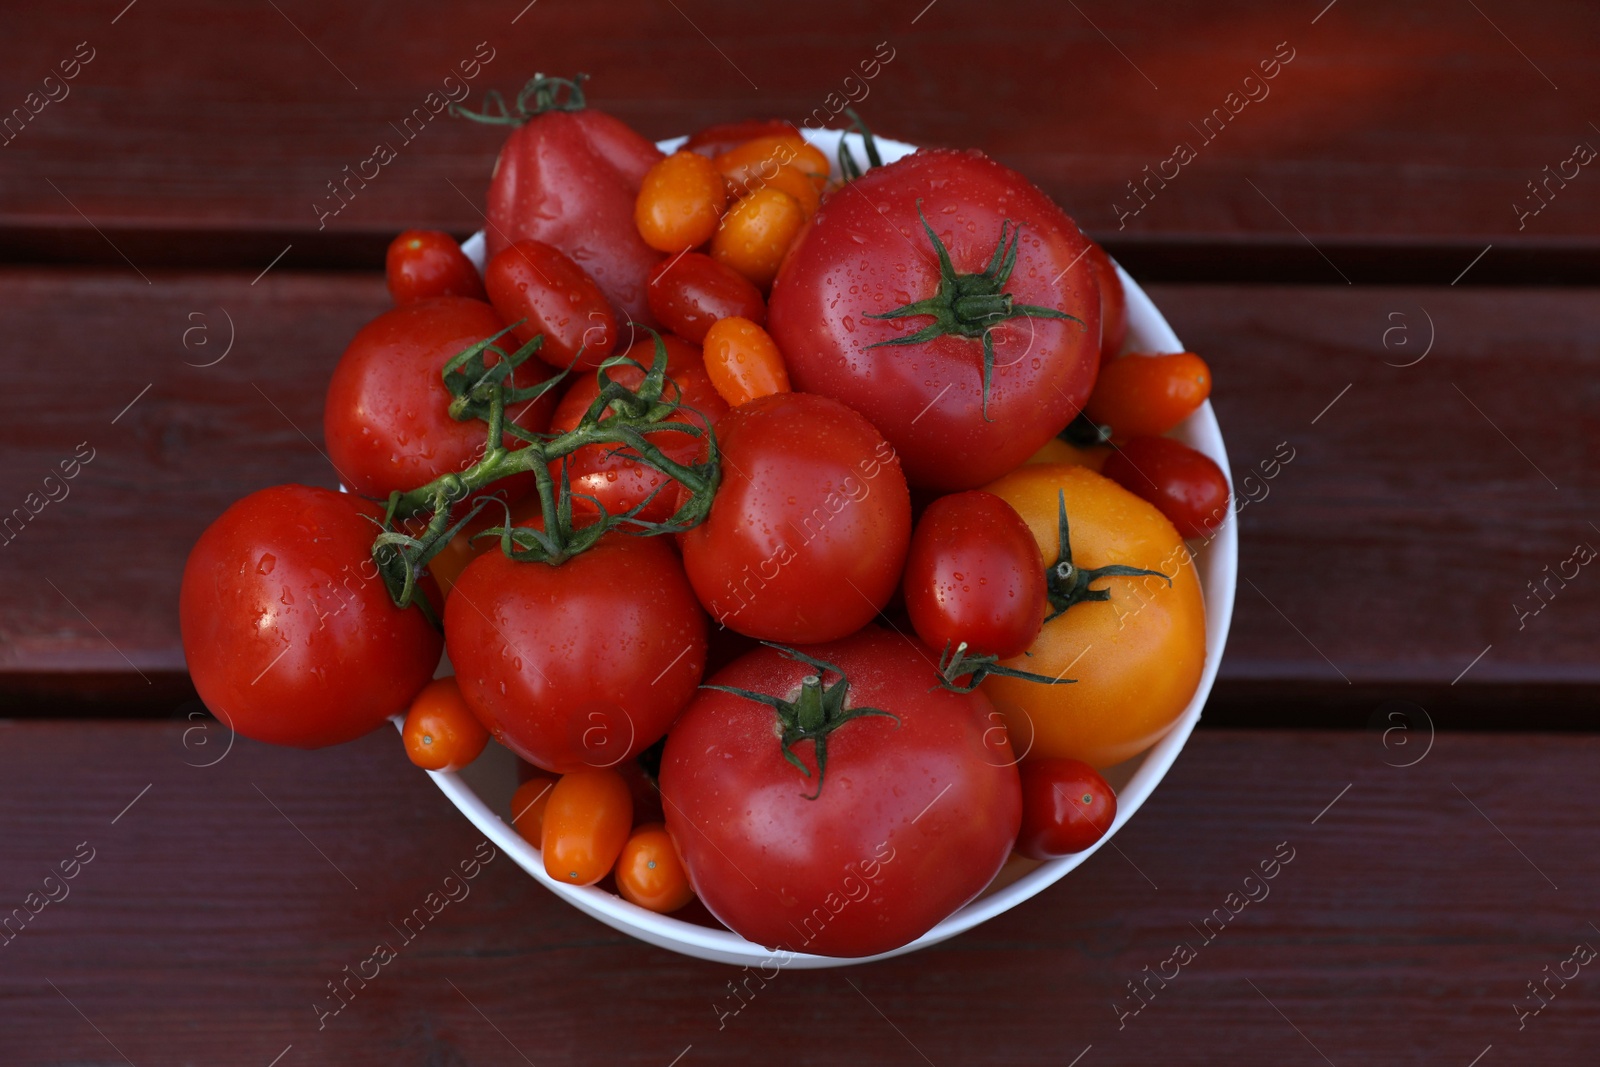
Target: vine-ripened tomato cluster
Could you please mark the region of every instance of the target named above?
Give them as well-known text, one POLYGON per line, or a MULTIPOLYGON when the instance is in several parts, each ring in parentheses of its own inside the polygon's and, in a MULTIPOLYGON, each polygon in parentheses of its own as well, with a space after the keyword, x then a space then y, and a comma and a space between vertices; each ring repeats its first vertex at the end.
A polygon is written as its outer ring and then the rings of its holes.
POLYGON ((207 707, 245 737, 309 749, 355 739, 397 716, 411 761, 432 771, 461 771, 493 740, 519 756, 522 779, 506 815, 562 884, 605 886, 639 907, 724 926, 762 945, 837 956, 880 954, 912 941, 981 893, 1004 867, 1082 852, 1111 829, 1117 800, 1099 771, 1144 751, 1175 724, 1197 689, 1205 656, 1205 613, 1188 539, 1211 537, 1228 513, 1228 481, 1215 463, 1168 434, 1208 398, 1211 373, 1198 355, 1126 352, 1127 302, 1114 264, 1040 188, 980 153, 925 148, 888 164, 858 116, 833 160, 786 121, 714 125, 666 155, 619 120, 587 106, 582 81, 539 77, 510 102, 492 93, 472 119, 511 126, 488 188, 482 269, 445 233, 407 230, 390 245, 385 269, 395 306, 359 330, 332 373, 324 413, 326 453, 345 492, 295 485, 265 488, 235 503, 199 537, 184 572, 180 616, 190 672, 207 707))

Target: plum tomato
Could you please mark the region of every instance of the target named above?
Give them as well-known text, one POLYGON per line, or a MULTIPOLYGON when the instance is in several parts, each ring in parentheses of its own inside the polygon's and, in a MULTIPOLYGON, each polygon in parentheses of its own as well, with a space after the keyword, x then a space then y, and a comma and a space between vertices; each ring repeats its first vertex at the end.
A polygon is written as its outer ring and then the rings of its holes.
POLYGON ((889 600, 897 587, 910 537, 910 496, 894 450, 867 420, 838 401, 810 394, 781 393, 754 400, 728 412, 716 426, 723 476, 706 521, 681 535, 684 565, 700 601, 720 624, 759 639, 799 643, 835 640, 863 627, 889 600))
POLYGON ((614 867, 619 895, 633 904, 663 914, 676 911, 693 899, 694 894, 666 827, 658 822, 644 824, 635 829, 623 847, 614 867))
POLYGON ((1098 366, 1101 302, 1091 271, 1068 270, 1089 245, 1072 221, 1026 178, 978 153, 923 149, 892 164, 871 169, 823 204, 784 263, 769 300, 768 329, 785 355, 794 388, 844 400, 870 420, 899 451, 911 485, 947 491, 975 488, 1024 462, 1077 414, 1090 393, 1098 366))
POLYGON ((1120 353, 1126 341, 1128 322, 1126 294, 1116 267, 1102 247, 1091 241, 1086 261, 1094 276, 1100 295, 1101 325, 1100 363, 1102 367, 1120 353))
POLYGON ((443 677, 428 683, 413 699, 403 724, 402 737, 408 756, 415 765, 431 771, 457 772, 474 761, 487 745, 489 733, 466 706, 454 677, 443 677))
POLYGON ((1022 792, 1022 823, 1015 849, 1024 856, 1041 861, 1081 852, 1090 847, 1107 833, 1115 821, 1117 805, 1115 793, 1098 772, 1088 764, 1076 759, 1025 760, 1019 768, 1022 792))
POLYGON ((440 231, 426 230, 407 230, 398 235, 389 245, 386 254, 386 280, 388 291, 396 304, 401 305, 438 296, 456 296, 487 300, 483 281, 454 238, 440 231))
POLYGON ((1226 476, 1213 460, 1182 442, 1166 437, 1134 437, 1126 442, 1105 461, 1103 473, 1131 492, 1155 505, 1174 525, 1185 538, 1208 537, 1228 514, 1230 491, 1226 476))
POLYGON ((1132 757, 1160 739, 1179 719, 1197 688, 1205 662, 1206 642, 1204 607, 1194 562, 1176 529, 1154 506, 1084 466, 1027 465, 989 485, 987 490, 1007 501, 1031 528, 1049 579, 1052 613, 1026 656, 1003 661, 1003 665, 1052 677, 1065 675, 1075 684, 1046 685, 1000 676, 988 677, 982 687, 1005 716, 1013 743, 1030 758, 1068 757, 1103 768, 1132 757), (1061 552, 1064 510, 1070 552, 1061 552))
POLYGON ((993 879, 1010 853, 1021 819, 1021 790, 1011 747, 981 692, 957 693, 941 688, 927 650, 906 637, 869 627, 839 642, 791 650, 761 647, 719 672, 669 732, 660 775, 667 825, 701 902, 729 928, 757 944, 831 956, 860 957, 888 951, 912 941, 976 896, 993 879))
POLYGON ((632 801, 628 787, 616 771, 608 768, 588 768, 563 775, 551 790, 542 814, 541 850, 546 873, 558 881, 574 885, 593 885, 611 871, 628 839, 632 821, 632 801))
POLYGON ((707 333, 703 349, 705 368, 716 391, 731 406, 736 407, 758 397, 791 391, 782 356, 773 340, 760 325, 748 319, 736 316, 718 320, 707 333))
POLYGON ((711 326, 721 319, 738 316, 764 326, 766 319, 766 305, 759 289, 737 272, 705 254, 690 252, 666 260, 653 272, 649 285, 648 298, 652 312, 664 328, 696 344, 701 344, 711 326))
POLYGON ((681 150, 657 163, 646 173, 635 205, 635 222, 644 241, 658 251, 675 254, 697 247, 709 240, 719 224, 728 200, 728 192, 722 176, 712 162, 692 151, 681 150))
MULTIPOLYGON (((639 462, 635 450, 624 446, 595 444, 578 449, 566 459, 575 513, 595 513, 595 500, 610 514, 617 515, 649 500, 637 518, 657 523, 669 519, 680 503, 667 475, 639 462)), ((682 405, 664 425, 715 426, 728 409, 706 372, 699 348, 669 334, 660 337, 668 353, 668 376, 675 385, 682 405)), ((635 389, 646 375, 644 369, 620 363, 602 371, 581 375, 562 398, 550 423, 553 433, 564 433, 574 429, 600 392, 599 375, 635 389)), ((671 429, 655 429, 644 436, 673 462, 693 463, 705 443, 702 437, 671 429)), ((654 340, 646 336, 622 354, 646 368, 654 361, 654 340)), ((560 478, 559 465, 553 465, 553 477, 560 478)))
POLYGON ((228 727, 253 740, 310 749, 344 742, 364 735, 403 708, 428 681, 438 662, 442 638, 417 605, 403 610, 395 606, 370 554, 382 508, 353 496, 296 484, 258 490, 232 505, 204 531, 187 558, 180 590, 180 624, 187 667, 201 700, 228 727))
POLYGON ((1208 398, 1211 388, 1211 374, 1205 361, 1193 352, 1157 355, 1129 353, 1113 359, 1103 367, 1085 411, 1092 421, 1110 427, 1113 441, 1120 443, 1137 436, 1161 436, 1176 427, 1208 398))
POLYGON ((511 324, 518 342, 528 342, 538 335, 544 336, 536 355, 547 365, 560 369, 575 366, 588 369, 597 367, 611 354, 618 340, 618 325, 613 310, 598 286, 578 265, 552 245, 525 239, 507 247, 490 260, 485 274, 489 299, 504 322, 511 324))
MULTIPOLYGON (((465 470, 483 455, 487 439, 486 426, 478 420, 457 421, 448 413, 452 396, 441 375, 446 362, 466 349, 504 330, 504 325, 489 304, 461 297, 439 297, 394 308, 365 325, 351 342, 331 375, 324 412, 324 434, 328 456, 344 484, 355 493, 380 499, 424 485, 440 475, 465 470)), ((526 431, 541 432, 547 427, 556 398, 550 393, 507 414, 526 431)), ((548 378, 551 372, 535 359, 518 366, 510 379, 518 387, 530 387, 548 378)), ((519 475, 493 485, 511 500, 532 486, 531 477, 519 475)), ((509 450, 520 443, 508 433, 502 442, 509 450)), ((502 339, 507 351, 517 347, 509 335, 502 339)))
POLYGON ((612 530, 590 548, 558 565, 511 560, 499 549, 477 557, 459 577, 445 609, 446 643, 464 699, 497 740, 527 761, 556 774, 619 763, 656 742, 694 694, 704 667, 707 643, 705 619, 671 544, 661 537, 633 537, 612 530))
POLYGON ((764 292, 770 287, 786 254, 806 221, 800 203, 793 197, 775 188, 763 187, 744 196, 728 212, 712 239, 711 256, 740 274, 764 292))

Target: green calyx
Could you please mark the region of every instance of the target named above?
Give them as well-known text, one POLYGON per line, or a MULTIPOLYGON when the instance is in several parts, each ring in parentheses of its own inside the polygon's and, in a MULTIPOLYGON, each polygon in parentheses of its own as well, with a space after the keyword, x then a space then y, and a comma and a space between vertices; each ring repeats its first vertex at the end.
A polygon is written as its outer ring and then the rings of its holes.
POLYGON ((988 676, 999 675, 1044 684, 1073 684, 1077 679, 1055 678, 1002 665, 995 655, 969 653, 967 642, 962 642, 953 646, 948 642, 937 667, 942 682, 933 689, 944 688, 959 693, 969 693, 978 688, 988 676), (964 683, 958 680, 967 678, 964 683))
POLYGON ((1082 320, 1063 311, 1041 306, 1015 303, 1013 295, 1004 290, 1016 265, 1021 227, 1003 220, 999 241, 986 268, 981 273, 957 274, 947 249, 926 220, 920 197, 916 203, 918 215, 937 255, 940 267, 939 289, 931 296, 883 313, 864 313, 865 318, 889 320, 915 316, 930 316, 934 320, 914 333, 873 344, 869 348, 920 344, 945 335, 982 340, 983 353, 982 384, 982 412, 988 422, 987 405, 991 390, 995 356, 991 331, 997 324, 1020 317, 1071 320, 1083 326, 1082 320))
POLYGON ((1074 605, 1083 602, 1110 601, 1111 591, 1105 588, 1090 588, 1092 583, 1103 578, 1118 577, 1151 576, 1162 578, 1171 587, 1172 579, 1159 571, 1120 565, 1110 565, 1090 570, 1077 567, 1072 560, 1069 536, 1069 526, 1064 499, 1064 491, 1058 491, 1058 559, 1046 572, 1047 596, 1053 610, 1046 618, 1046 623, 1058 617, 1074 605))
POLYGON ((537 74, 527 82, 510 106, 497 90, 488 90, 485 94, 481 111, 475 112, 452 102, 449 109, 452 115, 484 124, 519 126, 540 114, 550 111, 578 111, 587 107, 582 85, 589 75, 580 73, 573 80, 537 74))
MULTIPOLYGON (((860 134, 869 169, 884 165, 872 131, 858 113, 852 107, 845 107, 844 112, 852 122, 845 129, 844 133, 855 132, 860 134)), ((848 148, 846 138, 841 135, 837 150, 837 159, 841 174, 847 182, 860 177, 863 171, 848 148)))
POLYGON ((701 687, 743 697, 775 709, 781 730, 780 744, 784 758, 809 779, 811 771, 793 750, 794 746, 805 740, 812 740, 817 766, 816 792, 804 798, 813 800, 820 796, 827 762, 827 739, 832 732, 852 720, 868 715, 888 717, 899 723, 899 717, 882 709, 848 704, 849 680, 837 666, 784 646, 763 642, 790 658, 815 668, 816 673, 806 675, 801 681, 798 692, 790 699, 733 687, 710 684, 701 687), (824 677, 830 673, 838 677, 832 684, 825 684, 824 677))

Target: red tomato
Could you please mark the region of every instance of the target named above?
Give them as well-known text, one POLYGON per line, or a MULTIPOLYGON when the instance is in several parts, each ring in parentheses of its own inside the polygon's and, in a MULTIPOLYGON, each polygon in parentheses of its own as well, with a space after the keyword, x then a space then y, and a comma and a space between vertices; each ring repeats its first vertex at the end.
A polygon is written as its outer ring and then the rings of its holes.
POLYGON ((923 512, 912 539, 903 581, 907 612, 919 637, 937 651, 966 644, 971 652, 1001 658, 1019 656, 1038 638, 1048 607, 1044 566, 1030 528, 1009 504, 989 492, 971 491, 938 498, 923 512))
POLYGON ((845 640, 802 650, 831 667, 827 670, 763 647, 716 674, 714 684, 785 701, 821 699, 824 708, 841 697, 845 716, 819 720, 800 736, 794 708, 782 711, 737 693, 705 689, 672 728, 665 749, 660 777, 667 823, 697 894, 716 918, 757 944, 852 958, 885 952, 910 942, 973 898, 994 878, 1010 852, 1021 818, 1021 792, 1009 742, 990 722, 991 707, 981 692, 959 694, 940 688, 926 649, 901 636, 870 627, 845 640))
POLYGON ((700 154, 714 157, 749 141, 768 136, 798 136, 798 131, 794 124, 785 119, 769 119, 765 120, 744 120, 717 124, 704 128, 689 136, 682 147, 700 154))
POLYGON ((610 872, 627 841, 632 823, 631 797, 626 784, 614 769, 588 768, 564 775, 554 786, 541 814, 541 850, 546 873, 557 880, 577 885, 593 885, 610 872))
POLYGON ((925 149, 895 163, 872 169, 822 206, 783 266, 770 296, 768 328, 787 359, 794 388, 842 399, 868 418, 898 450, 912 485, 944 490, 972 489, 1022 464, 1079 412, 1096 378, 1100 332, 1099 296, 1090 272, 1067 270, 1088 245, 1076 226, 1040 191, 1020 175, 977 153, 925 149), (948 250, 950 272, 941 271, 940 247, 948 250), (939 243, 937 247, 919 216, 919 206, 939 243), (1075 315, 1079 323, 1046 315, 1075 315))
POLYGON ((1016 844, 1017 851, 1031 859, 1046 860, 1080 852, 1090 847, 1107 833, 1115 821, 1117 805, 1115 793, 1098 772, 1088 764, 1074 759, 1052 758, 1023 762, 1020 768, 1023 812, 1021 829, 1016 844))
POLYGON ((452 236, 440 231, 408 229, 395 238, 388 247, 386 258, 386 275, 387 287, 396 304, 400 305, 439 296, 457 296, 486 300, 484 284, 475 267, 452 236))
POLYGON ((1102 366, 1119 355, 1126 341, 1128 322, 1126 294, 1116 267, 1102 247, 1092 241, 1085 260, 1092 271, 1099 289, 1102 325, 1100 353, 1100 362, 1102 366))
MULTIPOLYGON (((680 503, 667 475, 639 463, 633 449, 615 445, 589 445, 574 452, 566 459, 575 512, 595 512, 595 503, 582 497, 595 497, 609 514, 620 514, 656 494, 638 517, 648 522, 669 519, 680 503)), ((716 424, 729 409, 706 375, 699 348, 670 335, 661 336, 668 353, 668 376, 676 383, 683 405, 668 421, 703 427, 716 424)), ((597 372, 579 376, 561 400, 550 425, 553 432, 564 433, 574 428, 601 390, 597 372)), ((673 461, 693 464, 704 443, 703 438, 674 430, 653 430, 645 437, 673 461)), ((642 369, 619 364, 602 372, 610 379, 635 389, 646 375, 642 369)), ((654 361, 654 340, 646 336, 623 354, 646 368, 654 361)), ((560 478, 559 465, 553 465, 553 477, 560 478)))
POLYGON ((454 677, 443 677, 427 683, 413 700, 404 720, 402 737, 408 756, 415 765, 431 771, 458 771, 470 764, 481 754, 489 739, 488 732, 465 705, 454 677))
POLYGON ((1208 398, 1211 388, 1211 374, 1205 361, 1195 353, 1184 352, 1158 355, 1131 353, 1120 356, 1105 365, 1085 410, 1090 420, 1110 427, 1114 441, 1121 442, 1137 436, 1159 436, 1171 430, 1196 410, 1208 398))
POLYGON ((652 312, 664 328, 696 344, 703 343, 706 333, 715 322, 728 317, 742 317, 763 325, 766 320, 766 305, 759 289, 736 271, 705 254, 690 252, 666 260, 652 273, 647 296, 652 312))
POLYGON ((1208 536, 1227 515, 1230 494, 1226 476, 1213 460, 1181 442, 1167 437, 1134 437, 1106 459, 1103 473, 1131 492, 1155 505, 1174 525, 1186 539, 1208 536))
POLYGON ((644 242, 634 223, 635 202, 645 173, 664 156, 659 150, 620 121, 601 112, 586 108, 578 110, 546 110, 511 132, 499 154, 488 192, 486 242, 491 259, 515 241, 531 238, 553 245, 580 265, 626 318, 654 326, 645 298, 648 275, 663 256, 644 242))
POLYGON ((223 723, 252 740, 316 749, 362 736, 405 707, 431 676, 438 662, 441 637, 418 608, 397 609, 370 556, 381 508, 353 496, 305 486, 285 485, 257 491, 234 504, 206 529, 187 557, 180 593, 180 622, 186 661, 199 696, 223 723))
POLYGON ((502 744, 535 765, 559 773, 618 764, 657 741, 693 695, 705 664, 706 622, 671 544, 658 537, 632 537, 613 531, 588 550, 559 565, 511 561, 499 550, 480 555, 461 575, 445 608, 447 648, 466 702, 502 744))
POLYGON ((722 456, 722 480, 706 521, 682 535, 683 562, 700 600, 720 623, 750 636, 795 644, 838 639, 864 626, 887 603, 898 583, 910 536, 910 496, 895 453, 868 421, 838 401, 810 394, 780 393, 750 401, 724 415, 716 429, 722 456))
POLYGON ((593 280, 566 255, 544 242, 524 240, 507 247, 490 261, 485 275, 489 298, 502 319, 512 325, 518 342, 528 342, 536 335, 544 335, 537 356, 550 366, 563 369, 573 365, 581 349, 583 357, 575 366, 595 369, 612 353, 618 334, 616 319, 608 301, 593 280))
MULTIPOLYGON (((394 308, 361 328, 331 375, 324 412, 324 435, 328 455, 342 481, 355 493, 380 499, 424 485, 443 473, 463 471, 483 455, 488 427, 479 420, 455 421, 449 414, 451 395, 441 375, 449 359, 505 328, 493 309, 480 301, 456 297, 443 297, 394 308)), ((547 426, 555 398, 549 394, 510 412, 509 417, 522 428, 539 433, 547 426)), ((516 368, 511 381, 518 387, 529 387, 549 377, 549 371, 534 359, 516 368)), ((519 496, 532 485, 530 478, 520 476, 494 484, 493 491, 519 496)), ((508 449, 518 443, 508 433, 503 441, 508 449)), ((508 336, 504 340, 508 349, 516 347, 508 336)))

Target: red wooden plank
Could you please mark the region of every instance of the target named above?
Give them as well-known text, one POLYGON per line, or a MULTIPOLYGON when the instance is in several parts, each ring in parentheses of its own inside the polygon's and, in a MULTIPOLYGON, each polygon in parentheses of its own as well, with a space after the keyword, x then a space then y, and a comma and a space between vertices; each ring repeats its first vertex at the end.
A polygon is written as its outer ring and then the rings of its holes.
POLYGON ((1520 1028, 1516 1007, 1582 943, 1600 945, 1589 904, 1600 886, 1588 815, 1600 801, 1593 739, 1443 734, 1415 766, 1373 733, 1222 732, 1197 734, 1155 796, 1115 842, 1043 895, 937 949, 846 971, 779 973, 718 1029, 742 972, 646 947, 576 913, 499 856, 409 944, 392 929, 474 849, 480 838, 403 756, 392 731, 317 754, 239 743, 221 762, 181 743, 180 724, 0 724, 13 769, 0 784, 0 827, 8 841, 0 905, 19 908, 85 842, 95 857, 1 949, 0 995, 7 1063, 239 1063, 521 1063, 753 1063, 774 1055, 789 1063, 1017 1063, 1146 1064, 1155 1062, 1269 1064, 1426 1063, 1518 1062, 1585 1063, 1600 1021, 1585 969, 1520 1028), (319 1030, 314 1004, 382 942, 396 943, 398 957, 319 1030), (1238 893, 1261 862, 1289 849, 1294 858, 1207 942, 1195 928, 1238 893), (1183 942, 1197 955, 1134 1015, 1127 984, 1159 970, 1183 942))

